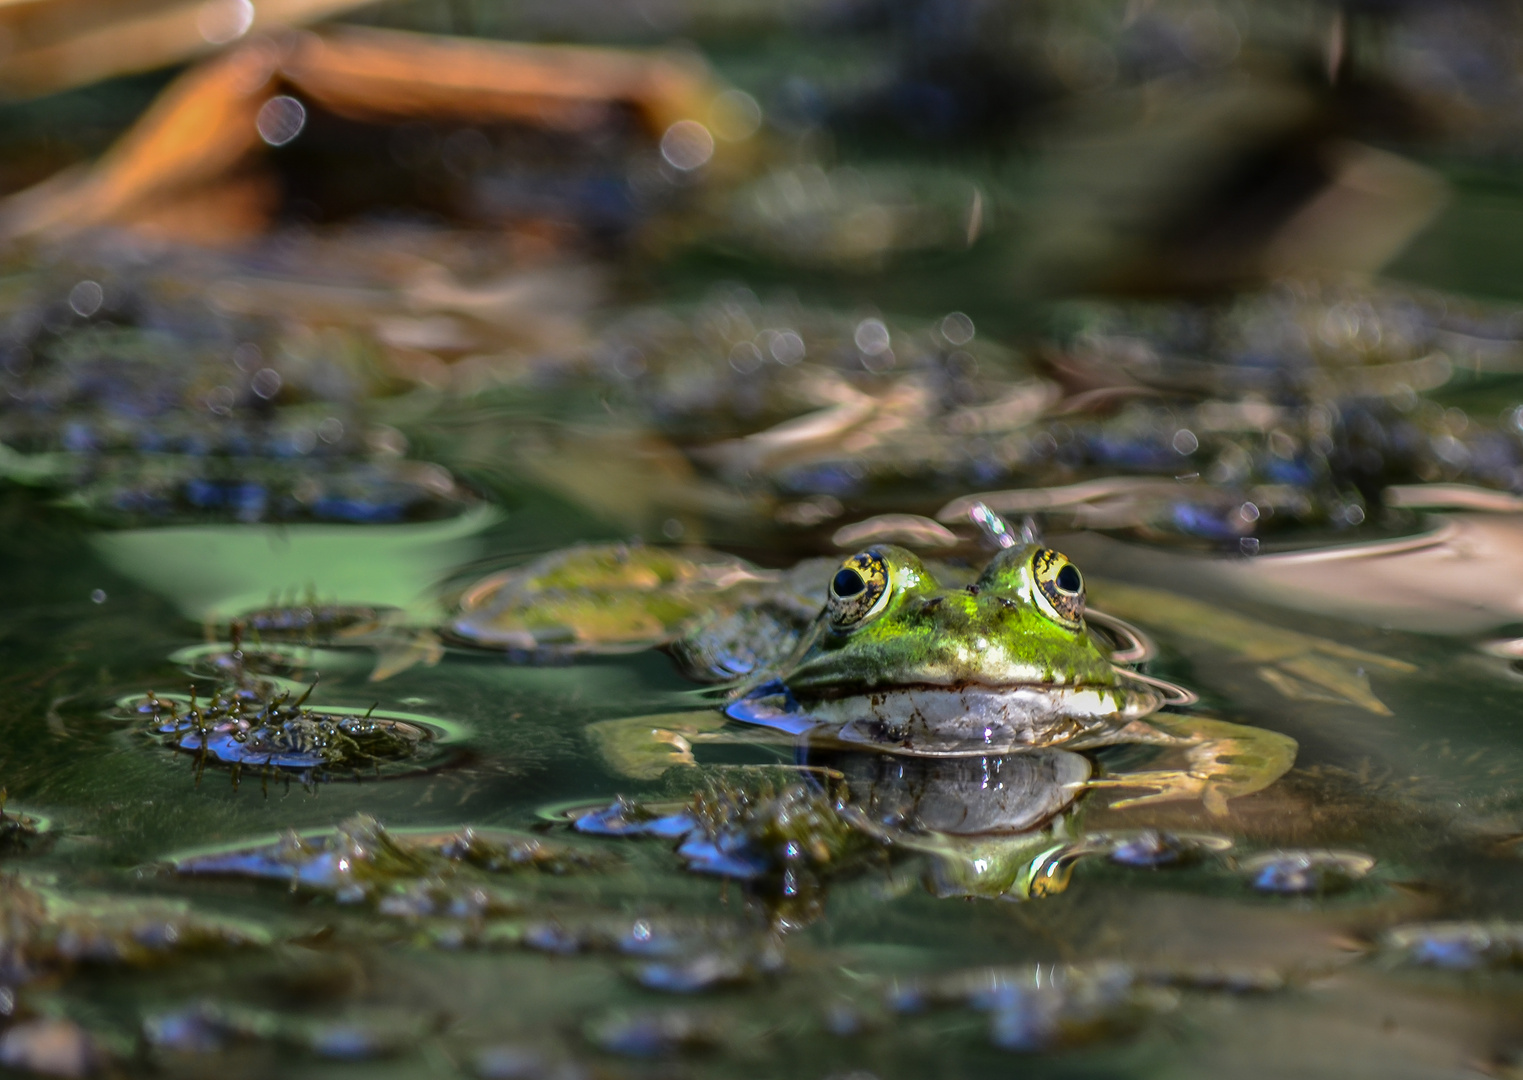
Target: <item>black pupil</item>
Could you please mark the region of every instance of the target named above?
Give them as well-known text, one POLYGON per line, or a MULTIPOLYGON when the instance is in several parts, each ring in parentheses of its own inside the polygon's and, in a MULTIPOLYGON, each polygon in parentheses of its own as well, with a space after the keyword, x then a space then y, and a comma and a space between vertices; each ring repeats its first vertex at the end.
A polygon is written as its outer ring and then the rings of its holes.
POLYGON ((833 592, 838 596, 844 598, 854 596, 864 591, 866 587, 866 583, 860 574, 854 570, 847 568, 843 568, 835 575, 832 585, 833 592))
POLYGON ((1075 566, 1067 564, 1058 573, 1055 580, 1059 589, 1067 593, 1078 593, 1082 587, 1082 577, 1075 566))

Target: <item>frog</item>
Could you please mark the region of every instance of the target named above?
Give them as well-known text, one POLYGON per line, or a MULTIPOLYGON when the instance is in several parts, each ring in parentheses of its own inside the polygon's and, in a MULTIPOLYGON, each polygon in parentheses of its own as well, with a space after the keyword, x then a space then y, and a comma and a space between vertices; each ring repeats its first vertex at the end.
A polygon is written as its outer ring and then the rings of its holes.
MULTIPOLYGON (((981 757, 1059 747, 1082 752, 1116 744, 1144 744, 1187 749, 1189 769, 1101 781, 1154 789, 1129 805, 1199 795, 1214 813, 1222 812, 1227 798, 1262 789, 1288 767, 1294 744, 1280 733, 1162 710, 1168 701, 1186 702, 1190 695, 1117 662, 1119 651, 1086 622, 1084 577, 1077 565, 1052 548, 1028 542, 999 551, 973 580, 956 566, 930 564, 902 546, 881 543, 849 556, 826 575, 823 601, 814 617, 789 637, 777 624, 807 598, 791 597, 791 608, 753 593, 737 610, 716 613, 670 646, 694 675, 733 676, 737 649, 730 637, 751 635, 771 649, 753 649, 749 674, 731 684, 729 698, 717 715, 667 715, 658 736, 680 759, 695 737, 712 742, 724 732, 726 720, 752 724, 817 745, 919 757, 981 757), (1279 773, 1254 777, 1226 759, 1247 752, 1257 770, 1279 773), (695 660, 708 661, 707 670, 694 671, 695 660)), ((613 732, 604 728, 604 744, 627 759, 632 747, 606 742, 613 732)), ((799 568, 819 574, 821 560, 811 560, 799 568)))
POLYGON ((1077 858, 1105 850, 1078 837, 1072 811, 1086 791, 1117 788, 1112 811, 1196 799, 1214 817, 1226 816, 1228 800, 1265 789, 1293 766, 1297 743, 1282 733, 1166 708, 1194 700, 1188 692, 1136 671, 1123 662, 1146 656, 1140 633, 1119 620, 1087 611, 1084 572, 1065 555, 1041 542, 1012 540, 975 573, 954 563, 925 560, 895 543, 873 544, 838 561, 817 559, 715 600, 714 610, 666 645, 692 674, 727 680, 720 708, 595 722, 588 733, 616 773, 654 780, 674 766, 699 766, 701 748, 718 743, 774 743, 794 747, 804 769, 824 768, 847 777, 858 803, 895 824, 895 844, 931 856, 938 895, 1048 895, 1062 890, 1077 858), (1087 752, 1118 744, 1158 748, 1159 766, 1130 772, 1094 768, 1087 752))

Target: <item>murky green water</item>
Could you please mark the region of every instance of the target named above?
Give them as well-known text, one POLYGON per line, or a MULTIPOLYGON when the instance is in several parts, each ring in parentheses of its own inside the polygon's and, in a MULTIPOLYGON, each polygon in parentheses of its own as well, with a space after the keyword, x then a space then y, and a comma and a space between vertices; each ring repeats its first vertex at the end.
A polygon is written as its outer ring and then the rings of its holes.
MULTIPOLYGON (((269 936, 235 955, 165 952, 145 965, 78 962, 19 993, 26 1012, 77 1018, 125 1062, 187 1075, 327 1072, 324 1055, 366 1058, 366 1075, 456 1075, 483 1054, 487 1075, 527 1054, 593 1075, 968 1076, 1015 1068, 1053 1075, 1446 1075, 1511 1051, 1518 986, 1505 970, 1455 973, 1403 966, 1375 944, 1389 926, 1438 919, 1506 920, 1517 917, 1520 754, 1509 734, 1518 721, 1517 672, 1464 641, 1390 632, 1259 605, 1202 573, 1200 560, 1075 535, 1064 546, 1096 575, 1170 589, 1278 625, 1413 662, 1416 671, 1371 678, 1391 716, 1282 696, 1240 657, 1152 626, 1162 651, 1147 669, 1200 691, 1198 710, 1291 734, 1301 745, 1294 771, 1217 819, 1189 801, 1117 816, 1092 792, 1085 828, 1154 826, 1230 838, 1234 858, 1163 870, 1081 862, 1066 892, 1031 901, 935 899, 911 862, 870 862, 825 883, 819 917, 779 936, 776 968, 685 995, 641 987, 638 956, 589 945, 556 953, 518 939, 527 925, 658 920, 758 933, 779 908, 737 883, 686 872, 666 841, 579 838, 545 809, 669 791, 671 780, 642 783, 608 773, 582 733, 589 722, 690 706, 693 690, 658 652, 535 668, 464 650, 373 684, 367 649, 330 649, 313 703, 398 709, 448 719, 468 730, 455 754, 414 775, 297 785, 229 775, 151 744, 109 711, 117 698, 190 681, 167 657, 206 636, 181 606, 255 587, 334 589, 298 530, 255 530, 261 563, 148 536, 125 574, 118 537, 93 535, 21 492, 4 501, 3 771, 12 808, 47 816, 53 829, 5 864, 23 883, 114 907, 171 898, 269 936), (322 830, 362 812, 395 829, 505 828, 612 854, 614 866, 559 875, 505 873, 513 913, 458 923, 500 927, 494 940, 455 941, 438 929, 451 918, 397 919, 274 883, 179 879, 163 862, 171 854, 300 830, 322 830), (960 1003, 898 1012, 895 995, 919 977, 996 966, 1036 981, 1100 961, 1174 975, 1149 1006, 1074 1034, 1074 1047, 1011 1055, 989 1042, 990 1014, 960 1003), (1254 893, 1232 862, 1280 847, 1356 849, 1377 861, 1363 882, 1330 895, 1276 896, 1254 893), (311 1026, 327 1036, 225 1037, 216 1051, 184 1039, 145 1045, 143 1023, 198 1007, 260 1015, 268 1025, 311 1026), (673 1043, 632 1057, 613 1031, 632 1015, 673 1043)), ((413 571, 433 578, 511 558, 518 546, 512 514, 474 535, 416 548, 413 571)), ((396 597, 384 543, 360 537, 347 573, 373 566, 384 600, 396 597)), ((760 763, 789 760, 789 750, 766 747, 722 755, 760 763)))
MULTIPOLYGON (((535 126, 360 122, 311 109, 308 143, 254 148, 285 199, 241 255, 119 243, 8 250, 0 300, 0 787, 0 1065, 66 1075, 580 1078, 1414 1077, 1523 1076, 1523 507, 1523 251, 1509 62, 1456 90, 1485 28, 1442 37, 1319 6, 1095 4, 1002 11, 927 1, 907 14, 651 4, 611 14, 591 1, 507 16, 471 3, 383 5, 361 19, 394 28, 701 50, 767 120, 751 173, 719 181, 663 163, 622 115, 549 139, 535 126), (1155 744, 943 761, 805 744, 781 724, 723 725, 723 694, 689 681, 660 649, 474 648, 444 633, 472 582, 574 543, 703 543, 771 569, 854 550, 835 530, 887 513, 968 582, 994 549, 948 501, 993 490, 1085 571, 1094 607, 1135 624, 1155 648, 1137 670, 1175 696, 1163 725, 1223 722, 1295 740, 1289 771, 1240 795, 1115 805, 1140 790, 1041 779, 1186 768, 1155 744), (277 636, 230 624, 254 608, 364 605, 375 625, 280 640, 283 687, 328 724, 235 770, 198 749, 193 709, 234 708, 209 673, 240 643, 253 658, 277 636), (971 808, 1026 797, 1027 832, 960 848, 882 811, 896 799, 949 813, 952 788, 971 808), (502 202, 507 227, 408 203, 407 168, 502 202), (337 161, 379 176, 375 206, 291 196, 337 161), (343 740, 372 720, 419 741, 376 761, 343 740), (762 850, 758 823, 786 797, 809 826, 762 850), (1293 226, 1311 221, 1364 224, 1319 247, 1293 226), (1343 82, 1345 31, 1369 50, 1343 82), (831 230, 866 206, 870 235, 831 230), (1402 121, 1418 103, 1451 126, 1402 121), (609 835, 608 820, 665 835, 609 835)), ((10 188, 104 145, 164 83, 149 74, 0 113, 10 188)))

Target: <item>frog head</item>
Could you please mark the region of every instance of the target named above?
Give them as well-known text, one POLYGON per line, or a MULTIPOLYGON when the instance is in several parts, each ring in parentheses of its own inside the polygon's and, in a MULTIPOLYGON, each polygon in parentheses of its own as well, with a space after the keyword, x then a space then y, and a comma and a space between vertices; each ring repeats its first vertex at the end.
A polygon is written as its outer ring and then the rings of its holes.
POLYGON ((843 740, 912 755, 951 756, 1057 745, 1085 738, 1097 746, 1104 736, 1157 709, 1162 699, 1148 688, 1125 683, 1085 625, 1083 575, 1063 554, 1035 544, 1003 550, 993 559, 973 585, 944 587, 912 552, 886 544, 852 555, 833 573, 826 604, 812 631, 778 674, 796 708, 843 740))
POLYGON ((1061 553, 1033 544, 1007 549, 995 556, 974 584, 955 588, 942 586, 912 552, 884 544, 846 558, 830 582, 821 635, 784 679, 794 693, 831 695, 898 687, 1054 687, 1115 686, 1119 680, 1106 654, 1091 637, 1084 622, 1084 582, 1080 570, 1061 553))

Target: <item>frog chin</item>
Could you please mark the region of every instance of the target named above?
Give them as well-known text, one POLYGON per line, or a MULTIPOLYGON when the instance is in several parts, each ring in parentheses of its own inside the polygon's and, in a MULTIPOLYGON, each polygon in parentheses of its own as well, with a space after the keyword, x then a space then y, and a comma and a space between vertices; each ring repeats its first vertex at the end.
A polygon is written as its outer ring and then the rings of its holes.
POLYGON ((913 686, 861 692, 801 703, 811 718, 836 729, 836 737, 845 742, 869 744, 888 751, 927 756, 953 756, 1006 752, 1064 744, 1082 738, 1087 745, 1098 745, 1105 732, 1116 730, 1159 709, 1162 697, 1147 687, 1100 685, 1017 685, 995 686, 969 683, 957 686, 913 686))

